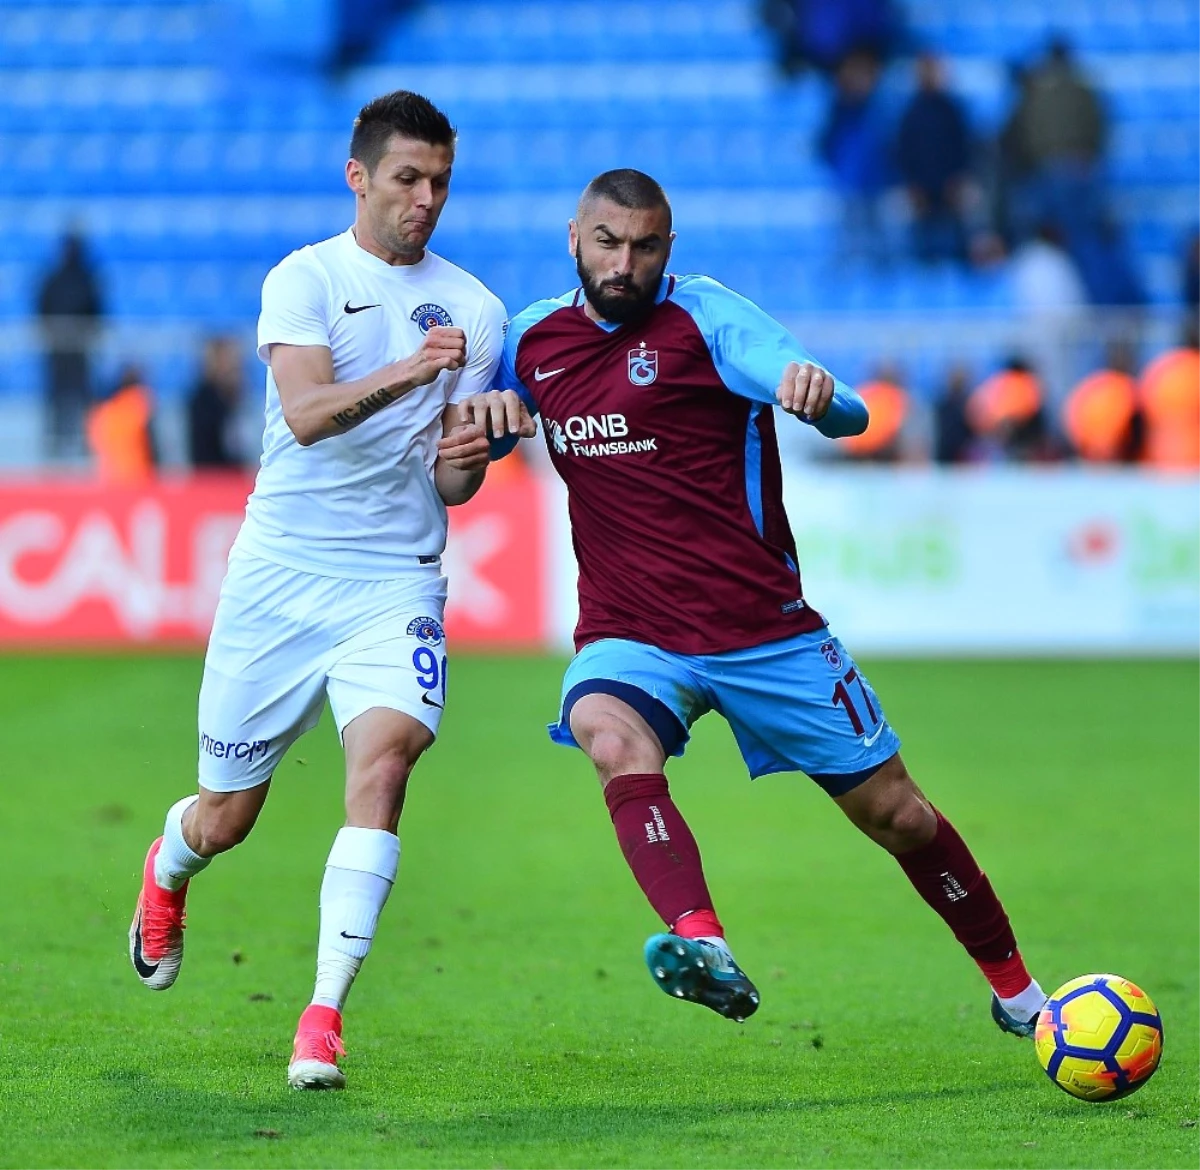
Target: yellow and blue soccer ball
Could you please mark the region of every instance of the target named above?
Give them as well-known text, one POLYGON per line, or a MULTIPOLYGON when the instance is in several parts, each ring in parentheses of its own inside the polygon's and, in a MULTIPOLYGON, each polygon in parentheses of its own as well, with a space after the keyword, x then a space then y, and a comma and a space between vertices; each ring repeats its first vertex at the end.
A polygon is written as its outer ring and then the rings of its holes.
POLYGON ((1163 1030, 1160 1016, 1152 1000, 1134 983, 1113 974, 1090 974, 1072 980, 1055 991, 1040 1014, 1035 1029, 1035 1048, 1039 1061, 1053 1082, 1067 1093, 1088 1101, 1115 1100, 1130 1094, 1145 1084, 1158 1066, 1163 1050, 1163 1030))

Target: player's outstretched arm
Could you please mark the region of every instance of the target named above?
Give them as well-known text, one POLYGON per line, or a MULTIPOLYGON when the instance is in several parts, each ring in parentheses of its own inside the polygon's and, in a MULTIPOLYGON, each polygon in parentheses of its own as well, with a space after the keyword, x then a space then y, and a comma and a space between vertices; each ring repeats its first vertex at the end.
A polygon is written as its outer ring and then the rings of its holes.
POLYGON ((785 368, 775 396, 783 410, 814 426, 827 437, 836 438, 859 434, 866 430, 869 412, 863 399, 849 387, 837 382, 833 375, 814 363, 793 361, 785 368))
POLYGON ((466 336, 460 328, 434 327, 426 334, 419 349, 409 357, 396 361, 365 377, 348 382, 335 382, 331 350, 326 346, 271 345, 270 363, 285 419, 300 445, 306 446, 347 431, 418 387, 432 383, 443 371, 461 369, 466 363, 466 336))
POLYGON ((776 402, 787 412, 813 426, 827 437, 836 438, 860 433, 867 427, 867 408, 860 396, 822 367, 787 329, 749 299, 706 277, 684 277, 677 284, 673 297, 693 318, 704 337, 721 378, 732 391, 755 402, 776 402))

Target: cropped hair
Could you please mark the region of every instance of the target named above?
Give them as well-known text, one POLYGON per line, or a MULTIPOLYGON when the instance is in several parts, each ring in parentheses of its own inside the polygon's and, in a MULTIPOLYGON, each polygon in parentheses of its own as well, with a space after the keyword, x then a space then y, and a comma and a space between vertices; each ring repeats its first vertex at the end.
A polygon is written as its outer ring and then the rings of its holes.
POLYGON ((456 142, 456 131, 445 114, 426 98, 410 91, 399 90, 374 99, 362 108, 355 120, 349 149, 350 157, 362 163, 372 174, 386 152, 389 141, 395 136, 453 149, 456 142))
POLYGON ((648 175, 637 170, 625 168, 607 171, 594 178, 587 186, 581 196, 579 206, 580 213, 596 199, 606 199, 621 207, 634 210, 661 208, 666 210, 669 229, 671 222, 671 208, 666 193, 658 182, 648 175))

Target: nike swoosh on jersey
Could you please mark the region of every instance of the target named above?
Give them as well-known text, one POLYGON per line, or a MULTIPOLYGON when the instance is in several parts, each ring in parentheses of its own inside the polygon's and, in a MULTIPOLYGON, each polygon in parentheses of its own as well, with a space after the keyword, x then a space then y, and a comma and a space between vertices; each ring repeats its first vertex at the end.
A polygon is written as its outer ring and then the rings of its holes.
POLYGON ((139 918, 139 923, 135 931, 134 947, 132 956, 135 969, 141 978, 149 978, 154 976, 158 970, 159 964, 149 965, 144 961, 141 927, 139 918))
POLYGON ((421 697, 423 702, 428 705, 440 709, 444 709, 444 704, 438 703, 430 698, 427 692, 423 692, 421 697))
POLYGON ((540 382, 558 374, 565 372, 566 368, 561 368, 544 372, 535 367, 534 376, 535 381, 540 382))
POLYGON ((864 737, 863 742, 864 746, 870 747, 874 745, 881 735, 886 725, 887 724, 881 724, 874 734, 868 737, 864 737))
POLYGON ((352 306, 348 300, 344 306, 344 313, 349 314, 353 314, 357 313, 381 306, 380 304, 370 304, 358 306, 352 306))

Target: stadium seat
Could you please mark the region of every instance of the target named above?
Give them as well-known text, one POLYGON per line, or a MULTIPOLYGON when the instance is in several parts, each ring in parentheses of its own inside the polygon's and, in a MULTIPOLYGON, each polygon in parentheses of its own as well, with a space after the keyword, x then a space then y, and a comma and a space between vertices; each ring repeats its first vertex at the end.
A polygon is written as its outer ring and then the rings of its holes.
MULTIPOLYGON (((708 271, 781 313, 993 311, 1009 303, 1005 278, 900 263, 888 273, 837 264, 839 205, 813 145, 831 96, 827 82, 813 73, 783 84, 774 74, 772 42, 759 24, 756 0, 612 0, 467 0, 409 5, 381 33, 363 64, 334 81, 262 63, 250 72, 212 0, 17 0, 0 22, 0 205, 17 222, 0 265, 0 315, 19 316, 65 221, 82 215, 105 271, 114 311, 142 318, 217 320, 235 310, 254 318, 262 273, 292 247, 345 228, 351 214, 341 175, 352 116, 364 100, 395 85, 411 86, 442 102, 461 131, 452 199, 435 247, 479 272, 513 308, 572 283, 563 230, 578 191, 598 171, 617 166, 640 166, 667 184, 676 208, 678 263, 708 271)), ((1192 0, 1013 0, 1004 4, 967 4, 957 0, 908 0, 903 4, 911 44, 935 46, 948 55, 951 78, 981 133, 1000 125, 1012 102, 1004 61, 1033 59, 1053 32, 1075 42, 1115 121, 1109 171, 1114 203, 1146 265, 1145 280, 1156 301, 1177 297, 1179 242, 1194 223, 1200 101, 1195 52, 1200 16, 1192 0)), ((884 82, 898 106, 911 90, 911 68, 900 62, 884 82)))

